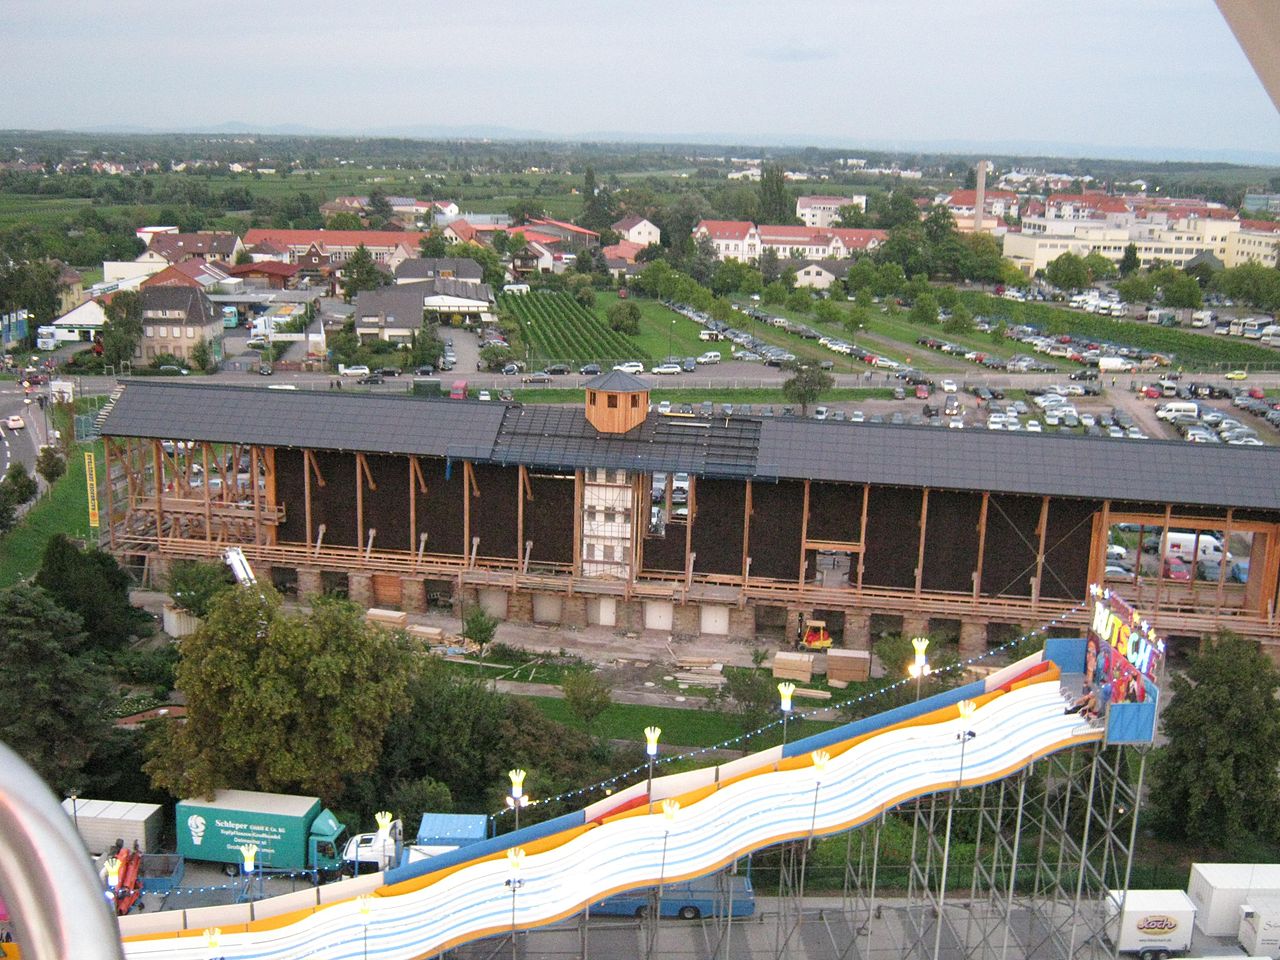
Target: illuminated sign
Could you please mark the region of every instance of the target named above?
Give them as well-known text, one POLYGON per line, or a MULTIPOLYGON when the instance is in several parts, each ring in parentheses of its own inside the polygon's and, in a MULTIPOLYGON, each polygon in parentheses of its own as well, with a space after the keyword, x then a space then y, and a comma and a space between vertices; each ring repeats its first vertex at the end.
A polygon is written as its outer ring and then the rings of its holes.
POLYGON ((99 511, 96 481, 96 471, 95 456, 92 451, 86 451, 84 455, 85 459, 89 525, 94 528, 99 528, 99 511))
POLYGON ((1092 634, 1112 648, 1138 671, 1154 679, 1165 645, 1157 636, 1153 627, 1116 594, 1093 584, 1090 591, 1093 599, 1093 611, 1090 630, 1092 634))

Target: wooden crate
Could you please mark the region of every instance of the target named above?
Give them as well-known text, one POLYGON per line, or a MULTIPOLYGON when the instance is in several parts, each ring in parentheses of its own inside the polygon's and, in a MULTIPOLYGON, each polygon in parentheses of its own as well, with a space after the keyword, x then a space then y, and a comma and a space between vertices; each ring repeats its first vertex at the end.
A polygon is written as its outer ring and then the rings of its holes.
POLYGON ((408 634, 429 644, 439 644, 445 640, 443 628, 421 625, 410 625, 407 629, 408 634))
POLYGON ((871 654, 865 651, 837 649, 833 648, 826 651, 827 663, 827 676, 829 681, 855 682, 869 680, 871 665, 871 654))
POLYGON ((831 699, 831 695, 830 691, 799 687, 794 691, 794 696, 798 698, 802 698, 822 700, 827 700, 831 699))
POLYGON ((773 678, 804 682, 810 682, 812 678, 815 655, 810 653, 779 651, 774 656, 772 667, 773 678))

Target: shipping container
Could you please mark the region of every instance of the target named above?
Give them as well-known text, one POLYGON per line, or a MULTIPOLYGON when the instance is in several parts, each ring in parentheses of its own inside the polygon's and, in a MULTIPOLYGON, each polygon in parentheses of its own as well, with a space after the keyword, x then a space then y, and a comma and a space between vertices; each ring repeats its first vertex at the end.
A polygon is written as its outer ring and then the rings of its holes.
POLYGON ((1197 927, 1209 936, 1237 936, 1240 920, 1240 908, 1251 896, 1259 898, 1270 896, 1280 897, 1280 864, 1197 863, 1192 866, 1187 892, 1197 909, 1197 927))
POLYGON ((62 803, 63 809, 73 821, 88 851, 96 856, 115 849, 117 840, 122 841, 125 847, 132 849, 135 842, 142 853, 151 853, 159 850, 164 819, 163 807, 156 804, 77 798, 67 798, 62 803))

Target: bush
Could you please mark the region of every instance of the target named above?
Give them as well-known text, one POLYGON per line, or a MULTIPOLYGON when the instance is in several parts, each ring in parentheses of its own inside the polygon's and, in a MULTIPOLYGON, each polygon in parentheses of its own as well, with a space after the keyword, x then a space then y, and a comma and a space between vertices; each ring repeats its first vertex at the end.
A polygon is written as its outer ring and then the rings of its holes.
POLYGON ((112 666, 117 679, 126 684, 153 688, 153 692, 160 691, 157 695, 165 695, 174 688, 174 673, 179 657, 178 647, 171 645, 157 648, 145 649, 128 649, 117 652, 112 658, 112 666))
POLYGON ((178 606, 199 618, 205 618, 212 600, 235 582, 226 564, 213 562, 181 561, 175 563, 169 578, 169 592, 178 606))
POLYGON ((610 686, 593 673, 585 670, 574 670, 565 676, 562 687, 566 704, 575 717, 588 728, 612 703, 610 686))
POLYGON ((144 610, 133 607, 129 599, 130 579, 112 556, 95 547, 82 550, 65 535, 60 534, 51 538, 46 545, 41 566, 35 577, 36 584, 49 591, 59 605, 81 617, 91 647, 112 650, 121 649, 132 636, 146 636, 152 634, 154 623, 144 610))
POLYGON ((66 461, 56 448, 49 446, 42 448, 36 459, 36 470, 45 481, 51 485, 66 473, 66 461))

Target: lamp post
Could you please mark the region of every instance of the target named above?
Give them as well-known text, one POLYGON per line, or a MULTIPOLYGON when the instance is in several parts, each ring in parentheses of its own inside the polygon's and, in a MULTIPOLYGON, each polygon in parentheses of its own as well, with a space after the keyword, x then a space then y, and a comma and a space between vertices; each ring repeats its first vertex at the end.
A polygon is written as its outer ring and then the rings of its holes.
POLYGON ((248 888, 248 896, 249 902, 253 902, 254 896, 254 875, 258 848, 256 844, 248 843, 239 847, 243 860, 243 873, 249 877, 248 888))
POLYGON ((811 758, 814 770, 814 798, 811 819, 811 829, 807 846, 812 847, 816 826, 816 814, 819 792, 823 775, 830 760, 830 755, 827 751, 819 749, 811 752, 811 758))
POLYGON ((79 833, 78 814, 78 788, 70 790, 69 797, 73 805, 73 821, 76 827, 77 833, 79 833))
MULTIPOLYGON (((976 736, 976 731, 966 728, 956 734, 955 738, 960 744, 959 769, 955 788, 951 795, 948 805, 938 902, 937 922, 933 957, 937 960, 940 951, 949 858, 949 852, 955 796, 962 785, 965 749, 967 742, 976 736)), ((976 704, 971 700, 961 700, 957 706, 960 719, 967 724, 976 709, 976 704)))
POLYGON ((915 654, 913 662, 908 666, 908 673, 916 682, 916 701, 920 699, 922 678, 931 672, 927 661, 926 652, 929 642, 928 637, 918 637, 911 639, 915 654))
POLYGON ((108 889, 106 895, 107 900, 112 904, 112 912, 116 913, 116 896, 119 885, 121 868, 122 864, 120 859, 113 854, 105 861, 104 866, 106 873, 106 881, 108 889))
POLYGON ((510 874, 505 884, 511 891, 511 948, 512 960, 517 960, 516 927, 516 893, 524 884, 524 879, 518 874, 522 867, 525 855, 523 848, 515 847, 507 850, 506 854, 509 866, 510 874))
POLYGON ((367 943, 368 929, 371 919, 371 905, 372 899, 370 895, 365 894, 356 898, 363 932, 363 957, 367 960, 368 955, 367 948, 367 943))
POLYGON ((662 814, 664 818, 664 824, 663 843, 660 864, 660 873, 653 922, 653 933, 650 946, 650 955, 655 950, 658 928, 661 918, 661 913, 663 898, 663 884, 665 880, 665 861, 670 831, 675 818, 680 808, 680 802, 674 799, 665 799, 662 803, 662 814))
POLYGON ((511 785, 510 793, 505 799, 507 807, 514 811, 515 824, 514 829, 520 830, 519 817, 521 808, 529 805, 529 797, 523 793, 523 783, 526 776, 526 771, 522 769, 511 769, 508 773, 511 785))
POLYGON ((215 927, 203 929, 204 944, 209 954, 209 960, 218 960, 219 955, 218 950, 220 943, 221 932, 220 928, 215 927))
POLYGON ((777 688, 780 696, 783 725, 782 747, 784 750, 787 742, 787 729, 789 717, 792 710, 792 699, 796 689, 796 684, 787 681, 778 684, 777 688))
POLYGON ((674 329, 677 321, 673 318, 669 327, 668 350, 668 356, 671 356, 673 345, 674 329))
POLYGON ((648 765, 648 782, 647 791, 650 814, 653 810, 652 784, 655 760, 658 752, 658 740, 662 730, 656 726, 649 726, 644 729, 646 740, 646 750, 648 765))

